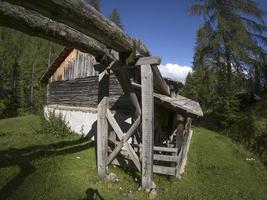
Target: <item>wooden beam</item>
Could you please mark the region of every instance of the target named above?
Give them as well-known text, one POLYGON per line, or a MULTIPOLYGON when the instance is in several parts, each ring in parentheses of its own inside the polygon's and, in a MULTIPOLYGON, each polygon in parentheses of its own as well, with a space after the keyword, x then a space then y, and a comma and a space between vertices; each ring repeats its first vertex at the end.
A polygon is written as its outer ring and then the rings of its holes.
MULTIPOLYGON (((106 45, 110 48, 116 49, 120 52, 127 52, 136 48, 135 42, 123 31, 112 22, 98 12, 82 0, 67 0, 63 1, 55 0, 42 0, 38 1, 26 0, 22 1, 10 0, 0 0, 0 25, 18 30, 33 36, 41 37, 59 44, 77 49, 81 51, 89 53, 95 56, 99 62, 105 55, 109 61, 113 60, 112 56, 106 56, 108 51, 106 45), (36 12, 38 12, 44 15, 41 15, 36 12)), ((169 95, 169 90, 168 86, 162 77, 158 69, 156 68, 152 70, 155 75, 155 87, 163 94, 169 95)), ((145 46, 141 43, 138 43, 139 50, 141 55, 148 56, 149 52, 145 46)))
POLYGON ((178 151, 178 149, 177 148, 163 147, 158 146, 154 146, 153 150, 154 148, 154 151, 168 152, 177 153, 178 151))
MULTIPOLYGON (((19 5, 28 9, 36 11, 47 17, 54 20, 65 24, 107 45, 109 48, 117 50, 119 52, 131 52, 136 46, 134 42, 128 34, 127 34, 120 28, 106 17, 100 13, 87 3, 83 0, 37 0, 39 1, 27 0, 20 1, 14 0, 4 0, 14 4, 19 5)), ((149 55, 149 51, 144 44, 140 43, 139 53, 142 55, 147 56, 149 55)))
POLYGON ((154 57, 150 56, 152 57, 143 57, 139 58, 135 64, 136 65, 140 65, 138 66, 145 65, 159 65, 161 62, 161 58, 159 57, 154 57))
POLYGON ((155 89, 156 89, 161 93, 165 95, 170 96, 170 89, 168 85, 163 78, 159 70, 157 64, 158 66, 161 62, 161 61, 160 57, 153 57, 149 56, 151 57, 143 57, 139 58, 135 65, 150 65, 152 66, 152 70, 154 78, 154 85, 155 89))
POLYGON ((40 37, 54 42, 62 45, 72 47, 91 54, 98 58, 102 58, 106 53, 107 49, 105 45, 90 37, 75 30, 64 24, 56 22, 35 12, 27 10, 22 7, 14 5, 4 1, 0 0, 0 25, 4 26, 21 31, 27 34, 34 36, 40 37))
POLYGON ((153 186, 153 182, 152 178, 153 174, 153 152, 154 130, 154 110, 153 87, 153 76, 152 69, 150 65, 142 65, 141 68, 142 98, 142 185, 143 189, 151 189, 153 186))
POLYGON ((97 168, 98 174, 101 178, 105 178, 107 176, 106 161, 108 154, 108 123, 106 117, 106 113, 108 106, 109 86, 109 73, 106 69, 99 74, 99 80, 98 105, 97 110, 98 108, 97 123, 97 168))
POLYGON ((170 96, 170 89, 168 85, 163 78, 157 66, 156 65, 152 65, 152 71, 155 78, 156 76, 156 80, 154 77, 154 85, 155 89, 159 91, 160 93, 165 95, 170 96))
POLYGON ((130 100, 133 109, 135 119, 139 118, 138 117, 141 113, 141 109, 139 104, 138 99, 136 95, 133 91, 132 86, 130 82, 130 79, 128 75, 127 70, 123 69, 121 70, 115 70, 114 73, 118 79, 119 82, 124 92, 124 94, 128 96, 130 100))
MULTIPOLYGON (((180 95, 174 98, 154 92, 155 103, 156 103, 165 107, 172 110, 176 111, 181 114, 185 114, 192 117, 201 116, 203 116, 203 113, 200 106, 199 107, 199 103, 187 98, 180 95)), ((140 84, 133 82, 131 82, 132 85, 134 89, 141 90, 142 86, 140 84)))
POLYGON ((169 162, 173 162, 177 163, 178 161, 178 156, 174 155, 168 155, 158 154, 154 154, 153 156, 153 160, 164 161, 169 162))
POLYGON ((170 167, 164 166, 154 165, 153 168, 153 172, 159 174, 169 175, 174 176, 175 174, 175 169, 174 167, 170 167))

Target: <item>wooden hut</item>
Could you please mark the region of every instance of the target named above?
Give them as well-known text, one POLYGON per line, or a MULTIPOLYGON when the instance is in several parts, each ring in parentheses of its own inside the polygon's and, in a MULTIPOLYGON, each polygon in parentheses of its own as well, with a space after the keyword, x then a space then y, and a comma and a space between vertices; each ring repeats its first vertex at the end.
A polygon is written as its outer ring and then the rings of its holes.
MULTIPOLYGON (((41 81, 47 84, 47 104, 44 109, 46 116, 51 112, 55 112, 57 115, 61 114, 64 118, 72 130, 80 134, 92 136, 96 133, 96 129, 98 95, 98 72, 94 70, 94 66, 96 63, 94 56, 79 51, 71 48, 64 48, 57 57, 52 64, 43 75, 41 81)), ((117 118, 124 119, 125 128, 127 128, 127 121, 129 113, 129 106, 127 100, 123 94, 123 92, 114 74, 110 79, 110 93, 111 97, 110 102, 111 109, 120 113, 117 118)))
MULTIPOLYGON (((71 129, 78 133, 91 136, 95 135, 97 131, 97 108, 99 101, 99 93, 101 90, 99 87, 99 72, 94 68, 97 64, 95 59, 92 55, 70 48, 64 48, 42 77, 42 82, 47 83, 47 104, 44 109, 47 116, 52 111, 57 114, 61 114, 68 123, 71 129)), ((181 86, 180 83, 170 80, 165 80, 170 89, 170 96, 161 93, 156 88, 152 91, 154 102, 154 133, 152 139, 154 144, 153 167, 153 172, 160 174, 171 175, 179 177, 183 174, 190 140, 192 135, 191 124, 192 117, 196 117, 204 115, 198 103, 189 99, 179 95, 178 91, 181 86)), ((131 154, 125 144, 121 142, 123 137, 119 137, 115 134, 118 130, 109 131, 108 138, 108 147, 109 155, 114 154, 107 162, 110 162, 124 166, 126 165, 138 167, 141 172, 139 161, 141 161, 142 131, 139 129, 135 129, 136 134, 131 135, 131 137, 126 139, 131 144, 130 148, 135 157, 131 154), (114 151, 120 152, 121 157, 116 157, 114 151), (117 146, 122 147, 115 150, 117 146)), ((131 111, 129 101, 122 91, 120 84, 114 75, 112 70, 110 70, 109 85, 109 108, 115 119, 114 123, 117 123, 117 129, 122 133, 127 133, 136 120, 131 111)), ((130 76, 131 84, 136 95, 139 103, 142 104, 142 93, 141 74, 140 69, 128 69, 131 70, 130 76)), ((110 120, 111 127, 116 127, 110 120)), ((154 72, 159 74, 159 71, 154 72)))

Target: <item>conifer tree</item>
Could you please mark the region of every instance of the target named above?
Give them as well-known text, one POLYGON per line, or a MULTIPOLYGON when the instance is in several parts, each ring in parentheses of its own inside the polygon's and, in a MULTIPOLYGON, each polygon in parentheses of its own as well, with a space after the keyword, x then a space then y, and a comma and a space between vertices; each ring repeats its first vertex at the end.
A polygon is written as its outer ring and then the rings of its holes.
POLYGON ((100 3, 101 5, 101 0, 87 0, 88 3, 98 11, 101 12, 101 6, 100 3))
POLYGON ((111 15, 110 14, 109 19, 113 22, 119 27, 122 29, 123 29, 123 24, 121 22, 120 16, 118 10, 117 9, 113 9, 111 15))
MULTIPOLYGON (((198 30, 193 67, 201 80, 205 81, 207 73, 201 74, 202 70, 197 70, 199 67, 205 71, 216 76, 214 97, 216 98, 212 106, 217 114, 230 125, 238 108, 238 100, 236 95, 239 90, 243 89, 244 85, 241 81, 244 74, 243 71, 255 68, 256 74, 252 74, 254 82, 259 81, 258 76, 263 70, 263 65, 266 54, 263 47, 267 43, 267 39, 264 35, 267 30, 263 20, 264 13, 253 0, 209 0, 205 1, 197 1, 192 5, 190 10, 192 14, 205 17, 202 27, 198 30)), ((196 85, 194 87, 202 87, 204 86, 196 85)), ((210 97, 208 94, 206 98, 210 97)))
POLYGON ((15 116, 18 114, 19 110, 22 106, 22 79, 21 72, 22 74, 21 67, 17 60, 16 60, 12 67, 12 88, 11 95, 10 110, 10 114, 14 116, 15 116))

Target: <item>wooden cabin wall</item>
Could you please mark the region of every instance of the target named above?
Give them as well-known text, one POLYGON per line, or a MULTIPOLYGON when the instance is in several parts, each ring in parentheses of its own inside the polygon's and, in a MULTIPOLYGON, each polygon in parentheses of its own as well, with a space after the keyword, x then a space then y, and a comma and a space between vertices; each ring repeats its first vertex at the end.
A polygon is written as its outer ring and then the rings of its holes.
MULTIPOLYGON (((48 90, 47 103, 50 104, 66 105, 97 108, 98 96, 98 76, 91 76, 72 80, 63 80, 50 82, 48 85, 48 90)), ((123 94, 123 92, 118 82, 116 77, 112 75, 110 78, 110 95, 109 100, 111 109, 115 110, 119 110, 120 112, 129 113, 129 101, 123 94)))
POLYGON ((79 50, 74 49, 69 55, 61 64, 56 71, 52 76, 50 80, 50 82, 62 80, 73 80, 77 78, 83 78, 88 76, 92 76, 96 75, 95 71, 93 67, 96 62, 94 57, 92 55, 78 51, 79 50))

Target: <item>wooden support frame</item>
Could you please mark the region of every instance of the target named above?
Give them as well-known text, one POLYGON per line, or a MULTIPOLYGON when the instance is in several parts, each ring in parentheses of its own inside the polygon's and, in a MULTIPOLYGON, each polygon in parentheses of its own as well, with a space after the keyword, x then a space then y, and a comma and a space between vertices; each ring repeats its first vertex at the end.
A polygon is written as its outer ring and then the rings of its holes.
MULTIPOLYGON (((98 141, 98 143, 102 145, 101 149, 102 153, 98 150, 99 160, 98 170, 100 177, 105 177, 107 173, 107 167, 112 161, 116 160, 117 155, 122 152, 126 153, 139 171, 141 171, 142 177, 142 189, 151 189, 156 187, 153 181, 153 173, 158 173, 176 176, 181 175, 181 167, 184 156, 184 148, 187 149, 189 145, 178 144, 179 148, 154 147, 154 89, 153 70, 160 61, 158 57, 140 59, 138 61, 141 71, 141 80, 142 88, 141 86, 142 104, 142 116, 141 113, 141 109, 136 94, 132 91, 131 84, 128 78, 126 69, 122 67, 119 61, 115 61, 106 68, 102 65, 98 69, 104 71, 100 73, 100 87, 103 80, 105 82, 103 78, 111 70, 115 73, 123 89, 124 93, 130 97, 132 105, 135 111, 134 114, 134 121, 132 125, 126 133, 124 133, 112 113, 108 107, 108 92, 99 87, 100 92, 105 94, 99 95, 104 97, 103 103, 100 101, 99 105, 103 105, 105 106, 98 109, 99 113, 98 119, 101 119, 98 123, 102 127, 98 127, 98 131, 102 131, 101 136, 103 141, 98 141), (141 123, 142 121, 142 144, 140 144, 141 149, 140 159, 138 154, 135 152, 134 148, 128 141, 137 130, 141 123), (112 127, 119 140, 114 142, 115 146, 113 149, 109 149, 109 155, 107 142, 108 144, 107 122, 112 127), (158 165, 154 165, 153 160, 164 162, 176 163, 177 165, 171 167, 158 165), (167 151, 167 155, 159 153, 154 153, 154 151, 167 151)), ((182 129, 180 134, 184 134, 182 129)))
POLYGON ((153 153, 154 131, 154 108, 153 85, 153 74, 151 65, 147 64, 145 65, 141 65, 141 69, 142 97, 142 188, 145 189, 151 189, 153 186, 153 153))
POLYGON ((136 96, 132 91, 125 72, 121 70, 117 76, 125 94, 129 96, 135 109, 135 113, 136 119, 135 121, 127 132, 128 133, 123 133, 119 125, 113 115, 109 109, 108 105, 109 77, 109 71, 114 67, 119 65, 119 61, 113 61, 109 66, 105 67, 101 64, 94 67, 100 71, 99 76, 99 99, 98 110, 97 133, 97 161, 98 175, 103 178, 107 175, 107 167, 115 158, 121 150, 123 146, 127 149, 130 157, 133 162, 138 170, 141 171, 141 166, 139 158, 132 146, 128 143, 128 139, 132 136, 139 126, 141 122, 141 109, 136 96), (114 150, 108 155, 108 121, 111 126, 115 132, 120 141, 116 146, 114 150))
MULTIPOLYGON (((113 55, 106 55, 107 47, 114 48, 119 52, 128 54, 136 47, 135 43, 129 36, 100 14, 81 0, 70 0, 67 4, 62 1, 49 1, 41 3, 33 3, 33 1, 27 0, 23 1, 7 0, 9 2, 20 5, 20 6, 13 5, 4 1, 0 0, 0 24, 17 29, 29 34, 51 40, 61 44, 77 48, 82 51, 91 53, 99 60, 104 57, 107 62, 114 61, 113 55), (47 7, 55 9, 48 13, 47 7), (86 12, 80 12, 78 8, 83 8, 86 12), (33 10, 43 14, 41 15, 31 10, 33 10), (111 31, 106 31, 108 26, 111 31), (59 8, 62 12, 56 12, 59 8), (85 20, 77 20, 77 17, 85 20), (108 45, 102 45, 101 41, 108 45), (58 6, 47 6, 47 4, 52 5, 58 6), (116 38, 114 41, 114 34, 116 38)), ((109 69, 104 67, 99 76, 99 94, 97 132, 97 170, 100 177, 105 177, 107 174, 107 165, 112 161, 123 146, 127 148, 131 158, 140 171, 140 161, 137 156, 132 147, 127 141, 132 135, 140 124, 140 117, 141 111, 136 94, 132 92, 131 85, 128 78, 126 69, 117 70, 115 65, 113 65, 115 73, 122 85, 124 92, 130 97, 135 108, 135 121, 131 128, 125 133, 122 132, 116 121, 108 108, 109 84, 109 69), (120 141, 108 158, 108 121, 110 122, 120 140, 120 141)), ((154 119, 153 80, 155 88, 165 95, 170 95, 170 89, 162 77, 157 66, 160 62, 160 58, 156 57, 144 57, 139 59, 135 65, 141 65, 142 81, 142 106, 143 110, 142 121, 143 125, 142 130, 143 131, 142 138, 143 142, 142 151, 142 185, 144 189, 149 189, 153 187, 152 175, 153 171, 153 153, 154 119), (153 73, 155 78, 153 79, 153 73)), ((190 135, 186 139, 188 144, 182 144, 182 150, 186 153, 180 153, 181 161, 185 159, 189 147, 190 135)), ((142 49, 139 44, 139 50, 142 55, 149 55, 148 50, 141 44, 142 49)), ((160 155, 155 155, 156 159, 173 161, 173 157, 163 157, 160 155)), ((46 82, 51 71, 44 76, 43 80, 46 82)), ((182 162, 180 168, 183 168, 185 162, 182 162)), ((200 114, 196 112, 193 114, 203 115, 202 110, 200 114)))
POLYGON ((106 117, 106 113, 108 106, 109 86, 109 71, 106 69, 99 73, 99 85, 98 100, 98 104, 97 111, 98 109, 97 122, 97 168, 98 174, 101 178, 105 178, 107 176, 106 161, 108 154, 108 123, 106 117))
POLYGON ((124 144, 129 154, 131 159, 139 171, 141 170, 140 163, 139 159, 132 146, 127 141, 134 132, 138 126, 140 122, 132 125, 132 126, 128 131, 126 134, 124 134, 109 109, 107 109, 106 112, 106 116, 110 124, 114 130, 120 140, 119 144, 117 144, 117 145, 113 151, 106 160, 106 165, 108 165, 115 157, 120 151, 124 144))

